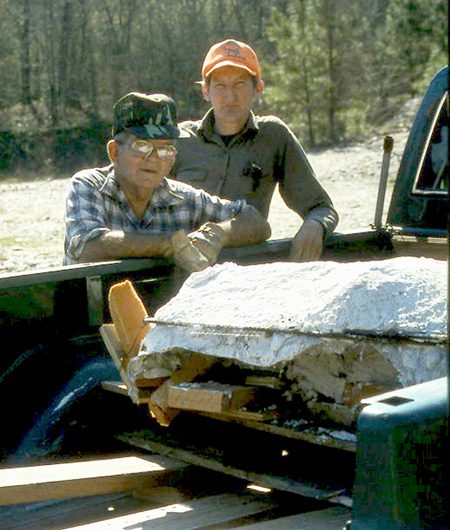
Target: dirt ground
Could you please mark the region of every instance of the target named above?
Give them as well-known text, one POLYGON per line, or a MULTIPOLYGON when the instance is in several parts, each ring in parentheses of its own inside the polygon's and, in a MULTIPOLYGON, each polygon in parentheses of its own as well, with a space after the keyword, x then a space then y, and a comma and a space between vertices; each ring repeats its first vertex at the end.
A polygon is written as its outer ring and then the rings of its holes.
MULTIPOLYGON (((0 275, 3 276, 26 271, 30 272, 60 266, 62 258, 64 224, 63 219, 65 194, 69 176, 58 179, 44 179, 16 183, 0 182, 0 275)), ((335 148, 307 153, 319 180, 332 198, 340 217, 340 222, 337 228, 337 232, 357 228, 367 228, 373 222, 382 158, 383 134, 376 134, 362 144, 356 144, 343 148, 335 148)), ((301 218, 286 207, 277 192, 272 202, 269 218, 272 229, 272 240, 293 236, 301 225, 301 218)), ((395 143, 390 165, 389 185, 385 203, 385 213, 389 204, 393 181, 396 175, 407 136, 407 126, 393 134, 395 143)))

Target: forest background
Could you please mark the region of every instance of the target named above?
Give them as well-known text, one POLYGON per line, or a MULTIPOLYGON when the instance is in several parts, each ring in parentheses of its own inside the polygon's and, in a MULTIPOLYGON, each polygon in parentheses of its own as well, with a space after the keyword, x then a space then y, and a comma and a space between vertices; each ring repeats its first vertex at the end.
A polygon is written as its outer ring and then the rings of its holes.
POLYGON ((17 175, 22 178, 62 173, 105 161, 104 145, 109 136, 113 103, 128 91, 161 92, 171 95, 178 104, 180 119, 199 118, 207 107, 195 82, 199 80, 202 60, 211 43, 230 37, 250 43, 260 57, 266 88, 255 109, 257 113, 277 114, 287 122, 308 149, 341 144, 357 139, 392 117, 405 101, 422 94, 432 75, 448 61, 448 6, 445 0, 71 0, 0 0, 0 77, 3 82, 0 102, 0 179, 17 175))

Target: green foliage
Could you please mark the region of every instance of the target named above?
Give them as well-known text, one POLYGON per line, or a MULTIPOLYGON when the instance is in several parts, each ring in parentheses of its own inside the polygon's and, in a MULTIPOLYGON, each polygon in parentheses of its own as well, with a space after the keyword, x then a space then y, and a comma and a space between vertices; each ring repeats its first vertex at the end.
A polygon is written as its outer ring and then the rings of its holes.
POLYGON ((277 59, 265 65, 266 76, 269 80, 267 98, 268 104, 287 120, 308 145, 334 143, 353 138, 393 117, 406 99, 421 94, 436 70, 445 65, 447 54, 447 3, 442 0, 340 0, 336 2, 325 0, 296 0, 289 3, 289 12, 281 14, 274 11, 272 23, 267 32, 277 51, 277 59))
MULTIPOLYGON (((168 93, 177 101, 180 119, 200 117, 207 107, 195 82, 199 80, 202 58, 212 43, 230 37, 250 42, 260 56, 267 88, 256 110, 281 115, 307 145, 323 145, 347 140, 390 118, 407 98, 421 94, 433 73, 447 61, 447 2, 443 0, 247 0, 241 3, 234 0, 55 0, 0 0, 2 15, 0 37, 0 75, 3 82, 0 106, 1 129, 12 135, 41 135, 79 128, 93 133, 112 120, 112 105, 123 94, 132 90, 168 93)), ((64 164, 79 163, 84 147, 75 133, 73 150, 67 149, 64 164)), ((35 159, 30 154, 33 149, 19 140, 23 161, 35 159)), ((57 150, 51 155, 51 142, 40 160, 61 160, 57 150)), ((2 152, 7 159, 14 145, 2 145, 2 152)))

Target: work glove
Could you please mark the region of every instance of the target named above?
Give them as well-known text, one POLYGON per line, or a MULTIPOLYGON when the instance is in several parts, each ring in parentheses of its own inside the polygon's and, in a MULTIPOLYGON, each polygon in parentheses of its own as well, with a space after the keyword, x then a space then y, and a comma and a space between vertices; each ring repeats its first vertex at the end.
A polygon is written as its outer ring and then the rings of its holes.
POLYGON ((207 258, 210 266, 214 265, 217 261, 219 255, 227 239, 227 234, 220 226, 214 223, 208 222, 195 231, 187 235, 197 249, 198 248, 203 255, 207 258))
POLYGON ((190 273, 200 271, 208 267, 210 264, 207 258, 192 242, 184 230, 179 230, 171 236, 171 241, 173 249, 173 259, 178 266, 190 273))

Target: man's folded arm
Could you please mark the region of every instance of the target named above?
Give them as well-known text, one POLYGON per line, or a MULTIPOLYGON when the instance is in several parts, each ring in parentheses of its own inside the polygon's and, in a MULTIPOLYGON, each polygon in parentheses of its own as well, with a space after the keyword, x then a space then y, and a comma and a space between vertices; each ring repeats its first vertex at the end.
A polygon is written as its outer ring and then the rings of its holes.
POLYGON ((170 239, 170 234, 149 234, 129 233, 119 230, 110 230, 88 241, 84 246, 79 256, 79 261, 88 262, 126 258, 159 257, 170 257, 172 254, 172 245, 170 239))
POLYGON ((237 215, 230 219, 217 223, 226 234, 226 238, 223 245, 225 247, 242 246, 256 244, 267 240, 271 235, 271 229, 269 224, 255 208, 247 204, 245 204, 237 215))
MULTIPOLYGON (((146 257, 171 257, 173 253, 173 246, 169 234, 145 234, 127 233, 120 230, 112 230, 102 233, 96 237, 87 241, 80 252, 78 260, 84 262, 91 262, 114 259, 146 257)), ((261 242, 269 238, 271 233, 270 227, 266 220, 251 206, 245 205, 236 216, 228 220, 216 224, 222 229, 224 236, 223 247, 249 245, 261 242)))

